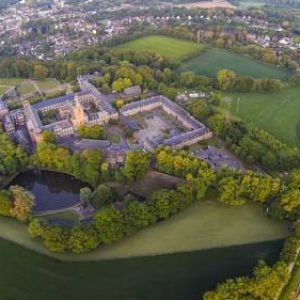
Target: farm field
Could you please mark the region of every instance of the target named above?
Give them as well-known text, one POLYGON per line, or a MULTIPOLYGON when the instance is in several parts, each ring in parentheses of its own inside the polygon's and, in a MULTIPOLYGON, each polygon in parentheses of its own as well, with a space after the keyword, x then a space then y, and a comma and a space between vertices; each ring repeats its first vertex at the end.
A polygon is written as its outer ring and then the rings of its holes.
POLYGON ((224 205, 214 201, 207 201, 200 203, 196 203, 190 207, 166 221, 160 223, 145 229, 137 233, 132 237, 124 239, 119 242, 101 248, 94 251, 78 255, 72 254, 59 254, 49 253, 42 245, 38 239, 31 239, 26 231, 26 227, 21 223, 11 219, 0 218, 0 238, 8 240, 32 250, 44 254, 66 261, 88 261, 114 259, 143 256, 195 251, 199 250, 260 242, 285 238, 288 233, 287 229, 284 223, 276 221, 266 217, 262 208, 258 205, 250 204, 240 207, 232 207, 224 205))
POLYGON ((219 70, 224 69, 229 69, 233 71, 238 75, 243 76, 251 76, 257 78, 271 78, 283 80, 287 80, 290 74, 287 70, 277 67, 273 65, 265 64, 254 59, 253 58, 238 54, 222 49, 212 48, 197 57, 190 60, 182 64, 179 69, 181 71, 192 71, 197 74, 205 75, 209 77, 215 77, 219 70))
POLYGON ((235 115, 253 123, 269 132, 279 139, 291 146, 300 146, 300 115, 299 117, 300 105, 299 97, 300 91, 300 87, 294 87, 292 88, 288 88, 274 94, 242 93, 235 93, 229 94, 223 97, 223 106, 231 111, 235 115), (237 108, 237 102, 239 98, 239 103, 237 108))
POLYGON ((181 61, 190 57, 191 55, 199 53, 205 49, 205 45, 177 39, 158 35, 153 35, 140 38, 114 47, 115 50, 128 50, 148 52, 153 52, 166 57, 175 61, 181 61))

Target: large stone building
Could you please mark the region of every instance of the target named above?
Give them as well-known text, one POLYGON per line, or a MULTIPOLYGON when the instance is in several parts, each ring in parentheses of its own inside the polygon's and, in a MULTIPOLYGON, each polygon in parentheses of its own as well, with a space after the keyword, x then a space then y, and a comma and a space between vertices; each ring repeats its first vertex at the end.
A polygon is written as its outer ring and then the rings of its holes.
POLYGON ((42 132, 46 130, 54 132, 58 137, 63 137, 73 135, 78 128, 82 125, 87 125, 104 124, 113 119, 118 119, 118 112, 113 108, 109 102, 105 101, 105 97, 89 82, 87 77, 79 77, 78 82, 81 88, 81 92, 60 97, 48 100, 32 105, 28 102, 24 101, 24 110, 30 135, 37 142, 40 140, 42 132), (46 124, 42 121, 48 116, 49 111, 56 111, 56 120, 52 120, 51 124, 46 124))
POLYGON ((212 137, 212 131, 203 124, 194 118, 186 111, 175 103, 163 96, 156 96, 140 101, 131 103, 124 106, 119 112, 125 117, 130 116, 147 111, 159 108, 163 109, 166 113, 182 123, 182 124, 187 130, 186 132, 179 134, 167 139, 160 141, 151 140, 150 138, 147 138, 144 144, 144 149, 151 151, 160 145, 164 145, 169 146, 173 148, 178 149, 191 145, 203 140, 208 139, 212 137))
MULTIPOLYGON (((161 145, 165 145, 178 149, 198 142, 211 137, 212 133, 207 127, 195 119, 186 111, 175 103, 163 96, 157 96, 127 104, 118 111, 112 107, 112 103, 110 95, 104 95, 90 82, 91 76, 87 75, 78 77, 78 81, 81 91, 77 93, 68 94, 64 96, 43 101, 32 105, 27 101, 23 101, 23 108, 9 112, 4 102, 0 100, 0 116, 4 129, 13 136, 20 125, 26 125, 32 140, 38 143, 41 139, 43 131, 53 131, 57 137, 67 137, 73 135, 81 125, 93 125, 98 124, 102 125, 107 123, 111 120, 116 120, 120 117, 120 122, 128 126, 126 122, 130 116, 159 108, 164 110, 167 114, 181 123, 185 127, 186 131, 163 140, 155 140, 147 138, 142 146, 146 150, 150 151, 161 145)), ((111 153, 119 153, 119 150, 113 151, 112 147, 107 147, 111 153)), ((92 143, 94 146, 99 144, 92 143)))

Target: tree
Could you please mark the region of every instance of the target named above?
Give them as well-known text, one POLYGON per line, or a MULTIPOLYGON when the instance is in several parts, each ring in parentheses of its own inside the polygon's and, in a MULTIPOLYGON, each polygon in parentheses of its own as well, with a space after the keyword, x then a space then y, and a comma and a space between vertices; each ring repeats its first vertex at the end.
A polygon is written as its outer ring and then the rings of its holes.
POLYGON ((132 151, 128 153, 127 152, 124 168, 124 174, 126 178, 130 181, 136 181, 140 179, 144 176, 145 176, 149 169, 150 165, 150 158, 149 154, 144 152, 140 150, 135 150, 137 151, 132 151))
POLYGON ((92 196, 92 192, 90 188, 89 187, 85 187, 80 189, 80 199, 83 204, 88 204, 92 196))
POLYGON ((11 194, 8 192, 4 190, 0 190, 0 215, 3 216, 10 216, 11 214, 12 203, 11 194))
POLYGON ((236 74, 232 71, 225 69, 221 70, 220 70, 217 75, 217 79, 220 89, 226 91, 231 89, 234 85, 236 77, 236 74))
POLYGON ((126 218, 127 222, 135 228, 137 229, 145 227, 155 223, 156 221, 157 220, 152 207, 146 203, 142 202, 139 202, 135 200, 130 200, 125 202, 126 208, 126 218))
POLYGON ((94 228, 90 226, 85 224, 81 224, 81 225, 74 227, 70 230, 70 233, 68 241, 68 248, 75 253, 81 253, 85 251, 95 249, 99 245, 99 241, 98 237, 97 232, 94 228))
POLYGON ((125 103, 124 99, 117 99, 115 102, 115 107, 118 109, 122 108, 125 104, 125 103))
POLYGON ((78 128, 78 132, 81 138, 84 138, 97 140, 101 140, 106 138, 105 130, 102 126, 98 125, 94 125, 90 126, 83 125, 78 128))
POLYGON ((108 244, 120 239, 125 235, 125 222, 124 215, 118 210, 112 207, 108 207, 99 210, 95 213, 93 223, 98 233, 99 240, 104 243, 108 244))
POLYGON ((13 205, 10 212, 12 216, 19 220, 24 222, 28 220, 31 214, 32 210, 32 209, 35 203, 35 199, 34 195, 30 192, 19 186, 11 186, 9 190, 12 194, 12 196, 13 200, 14 198, 13 205))
POLYGON ((48 68, 43 65, 35 65, 34 68, 33 76, 38 79, 41 80, 45 79, 46 77, 47 79, 48 73, 48 68))
POLYGON ((231 177, 226 177, 222 179, 221 179, 218 184, 219 194, 219 201, 230 205, 237 205, 237 206, 245 204, 245 200, 241 198, 240 194, 241 194, 239 181, 231 177))
POLYGON ((110 186, 103 184, 101 184, 96 188, 92 197, 92 203, 95 208, 99 208, 104 205, 112 203, 112 202, 114 198, 114 194, 112 189, 110 186))
POLYGON ((193 100, 190 105, 189 104, 188 110, 195 118, 200 119, 205 118, 209 113, 209 108, 206 103, 207 102, 197 100, 193 100))
POLYGON ((290 213, 296 209, 300 207, 300 193, 299 189, 293 189, 289 191, 283 194, 283 195, 281 198, 281 204, 283 208, 286 212, 290 213))
POLYGON ((52 131, 44 131, 42 135, 43 141, 45 143, 57 144, 57 139, 55 135, 52 131))

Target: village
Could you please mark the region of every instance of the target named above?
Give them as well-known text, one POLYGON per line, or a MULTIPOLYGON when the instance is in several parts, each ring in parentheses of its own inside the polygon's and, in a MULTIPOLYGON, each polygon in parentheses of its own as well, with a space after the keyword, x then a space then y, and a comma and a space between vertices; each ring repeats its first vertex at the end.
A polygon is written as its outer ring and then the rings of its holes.
POLYGON ((116 10, 108 7, 80 5, 80 9, 76 9, 62 0, 55 1, 33 7, 22 2, 10 7, 4 11, 0 11, 0 33, 2 52, 11 55, 16 55, 49 61, 59 57, 64 57, 70 53, 83 47, 102 45, 108 43, 117 37, 125 36, 142 27, 154 30, 173 25, 193 27, 203 30, 215 30, 221 25, 224 29, 223 35, 233 36, 237 34, 236 28, 241 26, 247 33, 243 40, 265 47, 270 47, 276 49, 299 49, 299 42, 292 37, 290 33, 280 26, 260 17, 255 17, 246 11, 231 15, 227 15, 217 11, 209 15, 205 13, 189 14, 183 8, 169 9, 169 5, 154 7, 154 14, 148 6, 123 5, 116 10))

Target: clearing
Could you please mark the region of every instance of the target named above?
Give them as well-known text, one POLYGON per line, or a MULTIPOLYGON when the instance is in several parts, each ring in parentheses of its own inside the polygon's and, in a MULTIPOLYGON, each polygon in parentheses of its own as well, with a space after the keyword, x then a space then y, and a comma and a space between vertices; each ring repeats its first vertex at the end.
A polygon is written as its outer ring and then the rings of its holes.
POLYGON ((283 80, 287 80, 290 76, 290 72, 282 68, 278 68, 277 66, 263 63, 252 58, 248 56, 238 54, 222 49, 212 48, 197 57, 190 60, 182 64, 179 69, 181 71, 192 71, 196 74, 203 75, 210 77, 215 77, 220 69, 229 69, 233 71, 238 75, 243 76, 251 76, 257 78, 271 78, 283 80))
POLYGON ((285 88, 281 92, 273 93, 234 93, 228 94, 223 97, 223 106, 231 111, 235 115, 241 118, 254 123, 258 126, 266 130, 282 141, 291 146, 300 146, 300 117, 299 113, 300 109, 300 103, 299 99, 300 91, 300 87, 285 88))
POLYGON ((153 35, 140 38, 114 47, 115 50, 127 50, 147 52, 152 52, 168 58, 175 61, 181 61, 187 59, 192 56, 204 50, 206 46, 202 44, 198 44, 193 42, 182 40, 177 39, 169 37, 156 35, 153 35))

